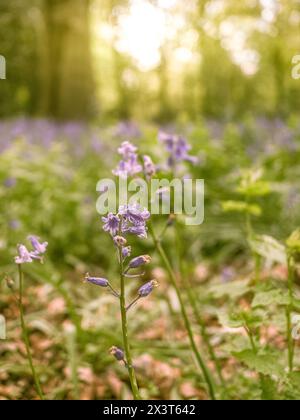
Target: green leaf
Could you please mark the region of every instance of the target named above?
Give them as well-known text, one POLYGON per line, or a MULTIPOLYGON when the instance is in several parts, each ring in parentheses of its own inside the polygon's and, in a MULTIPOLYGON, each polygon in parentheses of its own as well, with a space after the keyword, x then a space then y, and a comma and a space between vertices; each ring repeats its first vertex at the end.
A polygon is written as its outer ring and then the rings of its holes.
POLYGON ((263 307, 273 305, 280 305, 285 306, 289 304, 289 297, 287 292, 277 289, 273 290, 272 290, 264 292, 260 292, 256 294, 252 302, 252 308, 260 307, 261 306, 263 307))
POLYGON ((299 311, 300 313, 300 299, 296 298, 293 298, 292 305, 293 305, 293 309, 296 311, 299 311))
POLYGON ((238 192, 246 196, 251 197, 265 196, 271 192, 271 188, 269 182, 262 180, 263 172, 261 168, 256 170, 249 170, 244 173, 241 179, 240 185, 237 189, 238 192))
POLYGON ((248 349, 240 352, 233 353, 233 356, 237 358, 241 362, 248 366, 251 369, 261 374, 266 375, 274 375, 280 378, 284 373, 284 368, 280 364, 278 360, 278 355, 273 353, 263 354, 257 354, 252 350, 248 349))
POLYGON ((217 313, 220 322, 224 327, 237 328, 243 327, 247 325, 249 327, 254 328, 261 325, 262 319, 262 315, 257 311, 253 312, 245 311, 233 311, 229 313, 222 310, 217 313))
POLYGON ((300 393, 300 372, 298 371, 299 372, 295 372, 289 373, 288 378, 292 384, 298 388, 298 389, 300 393))
POLYGON ((292 372, 287 375, 284 381, 285 383, 284 394, 284 398, 288 400, 300 400, 300 372, 292 372))
POLYGON ((268 401, 273 400, 277 400, 279 399, 277 389, 277 385, 275 381, 269 376, 263 376, 262 374, 261 378, 262 396, 262 400, 266 400, 268 401))
POLYGON ((241 201, 237 201, 229 200, 230 201, 225 201, 220 204, 222 204, 222 208, 224 212, 231 212, 248 213, 254 216, 259 216, 263 213, 261 209, 258 205, 254 204, 249 204, 245 202, 241 201))
POLYGON ((240 281, 235 281, 228 283, 215 285, 210 287, 208 292, 216 299, 221 298, 225 296, 227 296, 233 299, 240 297, 248 293, 251 289, 249 285, 249 280, 238 280, 240 281))
POLYGON ((267 235, 255 235, 250 241, 250 245, 253 251, 257 254, 263 257, 268 261, 285 265, 287 260, 286 251, 285 246, 272 237, 267 235))
POLYGON ((287 246, 291 252, 292 251, 294 253, 300 253, 300 229, 296 229, 287 240, 286 242, 287 246))
POLYGON ((270 193, 271 192, 271 188, 269 183, 264 181, 257 181, 257 182, 251 185, 241 186, 237 188, 237 192, 241 193, 241 194, 253 197, 257 196, 264 196, 270 193))
POLYGON ((230 315, 224 311, 220 311, 218 314, 218 318, 220 323, 223 327, 236 328, 240 328, 244 326, 245 322, 243 318, 240 315, 236 314, 230 314, 230 315))

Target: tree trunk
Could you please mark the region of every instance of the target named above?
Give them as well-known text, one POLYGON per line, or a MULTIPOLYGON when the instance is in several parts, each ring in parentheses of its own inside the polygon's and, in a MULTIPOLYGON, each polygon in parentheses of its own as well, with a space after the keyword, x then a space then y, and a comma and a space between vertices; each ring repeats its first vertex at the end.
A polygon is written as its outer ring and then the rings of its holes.
POLYGON ((42 51, 41 96, 41 108, 44 114, 51 117, 62 119, 85 119, 93 115, 95 111, 94 89, 90 43, 89 10, 90 0, 44 0, 42 12, 44 24, 44 31, 42 51))

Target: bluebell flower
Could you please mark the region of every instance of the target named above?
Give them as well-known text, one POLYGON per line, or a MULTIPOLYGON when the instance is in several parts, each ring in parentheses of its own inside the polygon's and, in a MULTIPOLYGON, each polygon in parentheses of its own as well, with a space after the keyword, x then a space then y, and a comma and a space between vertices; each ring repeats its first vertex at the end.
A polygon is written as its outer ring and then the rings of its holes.
POLYGON ((151 280, 139 288, 137 297, 126 307, 126 311, 128 311, 142 298, 144 298, 150 295, 154 289, 155 288, 159 286, 159 283, 155 280, 151 280))
POLYGON ((166 133, 162 131, 160 131, 158 135, 158 139, 165 145, 167 151, 171 153, 173 152, 175 140, 175 136, 171 134, 166 133))
POLYGON ((12 177, 10 177, 6 179, 5 178, 4 185, 6 188, 10 188, 14 187, 17 183, 17 182, 16 178, 12 177))
POLYGON ((113 175, 123 178, 127 178, 128 176, 128 166, 126 162, 122 160, 121 160, 118 165, 116 169, 112 171, 113 175))
POLYGON ((22 244, 18 245, 18 251, 19 255, 15 257, 15 263, 17 264, 30 263, 34 261, 32 260, 38 260, 43 261, 41 254, 45 254, 48 243, 47 242, 41 243, 40 243, 38 238, 34 235, 30 235, 28 238, 31 242, 33 249, 32 251, 29 251, 26 246, 22 244))
POLYGON ((184 160, 188 156, 188 152, 189 152, 191 148, 190 146, 184 138, 180 136, 178 136, 175 141, 174 144, 174 157, 175 157, 177 161, 184 160))
POLYGON ((15 257, 15 260, 16 264, 31 263, 33 260, 31 254, 26 247, 27 246, 21 245, 19 245, 18 248, 19 255, 15 257))
POLYGON ((15 263, 18 264, 30 263, 34 261, 32 260, 42 260, 37 251, 29 251, 26 247, 26 246, 21 244, 19 245, 18 246, 18 251, 19 255, 15 257, 15 263))
POLYGON ((140 128, 133 122, 131 121, 121 121, 115 128, 115 135, 116 135, 123 138, 137 138, 141 137, 141 132, 140 128))
POLYGON ((31 243, 34 250, 37 254, 44 254, 46 251, 48 244, 48 242, 46 242, 40 243, 38 237, 33 235, 29 235, 31 236, 28 236, 28 239, 31 243))
POLYGON ((117 168, 113 172, 113 174, 122 178, 126 178, 132 176, 134 176, 142 171, 142 167, 138 162, 138 157, 134 155, 131 155, 128 159, 127 161, 121 160, 117 168))
MULTIPOLYGON (((114 237, 120 233, 124 234, 129 233, 133 234, 141 238, 147 237, 147 232, 146 221, 149 219, 150 215, 149 211, 147 209, 143 208, 137 204, 132 205, 120 206, 118 214, 116 215, 109 213, 107 217, 103 217, 102 219, 104 223, 103 227, 104 231, 108 231, 114 237)), ((126 244, 123 243, 122 246, 126 244)))
POLYGON ((122 156, 123 158, 119 163, 119 164, 115 170, 113 170, 113 174, 120 177, 125 178, 132 176, 134 176, 142 171, 142 167, 138 161, 137 148, 129 142, 123 142, 118 151, 122 156))
POLYGON ((147 179, 151 179, 155 174, 156 172, 156 168, 152 160, 148 155, 144 155, 143 157, 144 165, 144 172, 146 176, 147 179))
POLYGON ((150 294, 151 294, 154 288, 158 287, 159 284, 158 283, 156 280, 151 280, 139 288, 138 293, 139 297, 146 297, 150 294))
POLYGON ((118 153, 123 156, 124 159, 128 159, 129 157, 137 152, 137 147, 127 141, 124 141, 118 149, 118 153))
POLYGON ((150 214, 148 210, 144 208, 137 204, 133 204, 135 205, 120 206, 119 211, 120 216, 121 214, 122 220, 122 233, 130 233, 135 235, 141 238, 147 238, 147 232, 146 221, 150 218, 150 214))
POLYGON ((148 255, 142 255, 137 257, 136 257, 132 259, 129 263, 129 268, 137 268, 144 265, 149 264, 151 260, 151 257, 148 255))
POLYGON ((21 224, 19 220, 13 219, 15 220, 10 220, 9 222, 9 226, 12 230, 16 230, 20 228, 21 224))
POLYGON ((114 213, 110 213, 106 216, 108 217, 102 217, 102 221, 104 222, 103 229, 104 231, 108 232, 113 236, 117 235, 117 234, 119 231, 120 224, 120 220, 118 216, 113 214, 114 213))
POLYGON ((147 227, 144 225, 137 225, 139 226, 134 226, 124 227, 124 228, 123 232, 132 234, 138 237, 143 239, 147 238, 147 227))
POLYGON ((123 216, 125 220, 131 223, 135 226, 144 225, 146 222, 150 217, 150 213, 147 209, 142 207, 138 204, 132 204, 134 205, 120 206, 119 210, 119 214, 123 216))
POLYGON ((108 280, 104 278, 94 277, 89 277, 91 276, 87 273, 85 277, 85 281, 96 285, 102 287, 107 287, 109 286, 109 282, 108 280))
POLYGON ((175 164, 184 161, 188 161, 192 163, 196 163, 198 161, 197 157, 189 155, 189 151, 191 150, 191 147, 185 138, 181 136, 169 134, 161 131, 159 134, 159 139, 164 145, 168 153, 169 153, 168 164, 170 167, 174 167, 175 164))

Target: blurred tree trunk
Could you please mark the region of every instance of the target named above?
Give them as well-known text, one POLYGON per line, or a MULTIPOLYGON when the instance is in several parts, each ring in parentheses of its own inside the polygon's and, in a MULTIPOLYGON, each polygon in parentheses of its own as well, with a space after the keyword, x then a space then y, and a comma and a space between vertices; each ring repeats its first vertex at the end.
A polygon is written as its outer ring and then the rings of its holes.
POLYGON ((160 52, 161 58, 160 64, 157 70, 158 72, 159 83, 158 102, 159 106, 157 118, 158 122, 167 122, 173 118, 174 118, 174 110, 171 104, 169 92, 169 73, 168 62, 169 64, 168 55, 168 45, 165 45, 160 48, 160 52))
POLYGON ((112 51, 113 55, 113 65, 114 73, 116 84, 116 88, 118 97, 115 115, 122 120, 126 120, 130 119, 131 113, 131 99, 129 89, 128 89, 124 80, 124 74, 126 67, 126 61, 124 57, 113 47, 112 51))
MULTIPOLYGON (((127 57, 116 49, 116 34, 111 45, 112 57, 112 72, 114 76, 115 87, 117 96, 115 109, 113 113, 115 117, 119 118, 122 120, 129 120, 132 113, 132 96, 130 90, 126 84, 125 77, 125 72, 131 67, 127 57)), ((115 30, 118 25, 118 13, 113 12, 119 8, 129 9, 130 2, 127 0, 109 0, 107 4, 106 18, 115 30)))
POLYGON ((0 0, 0 54, 4 56, 6 60, 6 80, 0 82, 0 117, 8 116, 20 113, 26 113, 31 114, 35 112, 37 105, 39 88, 38 81, 38 70, 39 64, 36 46, 37 38, 36 33, 31 29, 36 25, 37 17, 35 11, 38 6, 38 0, 32 0, 30 6, 23 0, 12 0, 8 1, 0 0))
POLYGON ((42 6, 42 12, 44 27, 42 41, 42 58, 40 108, 44 114, 55 118, 66 119, 85 119, 92 116, 95 111, 94 104, 94 89, 90 43, 89 8, 91 0, 44 0, 42 6))
MULTIPOLYGON (((197 10, 195 14, 191 18, 192 25, 198 34, 198 42, 200 57, 203 57, 206 46, 206 33, 204 29, 205 9, 207 4, 210 0, 202 0, 197 3, 197 10)), ((203 84, 202 61, 201 59, 197 70, 195 92, 196 99, 195 100, 195 107, 194 114, 198 116, 203 112, 203 98, 205 95, 205 87, 203 84)))

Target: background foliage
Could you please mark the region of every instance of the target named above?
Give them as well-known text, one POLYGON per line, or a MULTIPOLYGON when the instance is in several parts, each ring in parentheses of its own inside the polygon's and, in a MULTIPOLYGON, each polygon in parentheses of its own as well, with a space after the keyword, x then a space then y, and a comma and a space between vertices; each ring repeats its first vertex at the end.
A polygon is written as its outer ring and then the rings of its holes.
POLYGON ((90 116, 110 117, 126 119, 134 117, 167 121, 176 117, 195 120, 201 115, 226 119, 238 118, 244 115, 256 113, 269 116, 288 116, 299 109, 298 83, 291 78, 291 61, 293 56, 299 53, 299 32, 300 8, 298 0, 249 0, 242 2, 231 0, 189 0, 182 2, 175 0, 13 0, 1 3, 0 31, 1 39, 1 54, 7 58, 9 76, 6 83, 1 83, 1 104, 0 115, 9 115, 13 112, 73 119, 84 119, 90 116))

